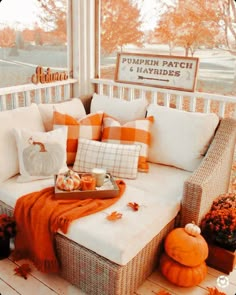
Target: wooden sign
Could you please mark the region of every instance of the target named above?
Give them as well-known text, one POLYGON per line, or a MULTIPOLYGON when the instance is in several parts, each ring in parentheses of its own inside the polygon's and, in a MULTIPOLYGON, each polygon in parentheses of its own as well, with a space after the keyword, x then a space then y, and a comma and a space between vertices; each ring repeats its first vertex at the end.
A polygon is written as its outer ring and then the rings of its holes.
POLYGON ((33 74, 31 78, 31 82, 35 84, 42 83, 49 83, 57 81, 67 80, 68 78, 68 76, 66 72, 52 72, 50 68, 47 68, 45 72, 44 72, 42 67, 41 66, 37 66, 35 73, 36 74, 33 74))
POLYGON ((160 55, 144 54, 123 52, 125 53, 118 53, 117 58, 115 77, 115 81, 125 83, 138 84, 163 88, 167 88, 188 91, 195 91, 196 78, 198 69, 198 58, 193 58, 189 57, 160 55))

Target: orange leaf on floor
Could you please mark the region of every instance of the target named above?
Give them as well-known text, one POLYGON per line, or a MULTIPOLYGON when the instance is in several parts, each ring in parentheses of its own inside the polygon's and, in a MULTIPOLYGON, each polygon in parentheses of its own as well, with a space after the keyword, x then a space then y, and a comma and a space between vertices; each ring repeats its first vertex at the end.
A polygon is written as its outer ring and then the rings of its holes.
POLYGON ((138 211, 139 209, 139 204, 135 202, 130 202, 126 205, 128 206, 134 210, 134 211, 138 211))
POLYGON ((228 295, 225 293, 220 291, 216 288, 211 288, 207 287, 208 291, 209 291, 208 295, 228 295))
POLYGON ((122 213, 120 213, 116 211, 115 211, 111 213, 106 217, 109 221, 115 221, 122 218, 122 213))
POLYGON ((26 264, 22 264, 21 266, 15 268, 14 270, 16 275, 18 275, 24 278, 25 279, 27 279, 28 274, 32 271, 29 265, 30 264, 24 263, 26 264))

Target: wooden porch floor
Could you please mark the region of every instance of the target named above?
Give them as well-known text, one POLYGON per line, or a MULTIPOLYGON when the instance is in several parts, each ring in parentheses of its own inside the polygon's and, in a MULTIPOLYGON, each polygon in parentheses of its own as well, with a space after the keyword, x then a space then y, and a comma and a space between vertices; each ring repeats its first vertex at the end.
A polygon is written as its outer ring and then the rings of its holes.
MULTIPOLYGON (((36 270, 34 266, 28 261, 20 261, 16 264, 10 259, 0 260, 0 295, 56 295, 54 294, 62 295, 84 295, 86 294, 60 277, 52 274, 44 274, 36 270), (27 280, 14 274, 14 268, 24 263, 29 263, 32 268, 32 271, 27 280)), ((161 290, 165 290, 174 295, 207 295, 208 293, 207 287, 217 287, 218 290, 228 295, 236 295, 236 268, 230 275, 226 275, 212 268, 208 267, 208 273, 206 279, 197 286, 192 288, 183 288, 177 287, 167 282, 167 280, 161 275, 159 270, 157 270, 142 284, 134 294, 137 295, 154 295, 161 290), (217 286, 217 279, 220 275, 224 275, 228 277, 229 281, 229 285, 225 288, 221 288, 217 286)))

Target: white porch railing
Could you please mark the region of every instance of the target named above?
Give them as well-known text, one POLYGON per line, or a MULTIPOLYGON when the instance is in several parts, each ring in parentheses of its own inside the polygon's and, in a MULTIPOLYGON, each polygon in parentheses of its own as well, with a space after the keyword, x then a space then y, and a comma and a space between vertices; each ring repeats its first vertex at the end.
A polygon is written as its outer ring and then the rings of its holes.
POLYGON ((69 79, 67 80, 42 84, 28 84, 16 86, 1 88, 0 91, 0 111, 16 108, 22 106, 27 106, 34 102, 38 104, 41 103, 46 103, 60 101, 69 99, 72 95, 72 85, 78 81, 75 79, 69 79))
MULTIPOLYGON (((122 99, 132 100, 138 98, 147 98, 150 102, 168 106, 168 107, 173 106, 178 109, 182 109, 193 112, 198 111, 207 113, 212 112, 216 113, 221 117, 236 117, 236 97, 202 92, 187 92, 153 87, 115 82, 111 80, 101 79, 92 79, 91 81, 95 86, 96 92, 99 94, 122 99)), ((48 103, 66 100, 72 97, 72 85, 78 81, 75 79, 68 79, 68 80, 42 84, 30 84, 1 88, 0 91, 0 111, 16 108, 20 106, 25 106, 29 105, 33 102, 37 103, 48 103)))
POLYGON ((132 100, 138 98, 147 98, 151 102, 164 105, 169 107, 173 105, 178 109, 182 109, 193 112, 198 111, 206 113, 213 112, 217 113, 221 117, 236 117, 236 97, 216 94, 211 93, 197 92, 187 92, 168 89, 159 88, 140 85, 129 84, 123 83, 118 83, 111 80, 101 79, 92 79, 92 83, 96 84, 96 92, 102 95, 106 95, 110 97, 116 97, 122 99, 132 100))

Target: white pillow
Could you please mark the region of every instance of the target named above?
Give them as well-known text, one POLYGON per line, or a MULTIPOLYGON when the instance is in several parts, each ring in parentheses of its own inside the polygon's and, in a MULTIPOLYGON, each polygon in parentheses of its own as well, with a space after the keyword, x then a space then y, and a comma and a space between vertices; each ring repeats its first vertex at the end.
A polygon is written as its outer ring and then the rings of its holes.
POLYGON ((15 136, 17 145, 19 162, 20 171, 20 175, 17 180, 19 182, 26 182, 51 177, 58 173, 67 171, 68 169, 66 162, 66 153, 67 131, 67 127, 63 127, 49 132, 32 132, 26 129, 18 129, 14 128, 13 132, 15 136))
POLYGON ((0 174, 0 183, 9 178, 19 173, 18 156, 17 152, 17 148, 14 136, 12 133, 12 128, 27 128, 33 131, 44 131, 44 127, 42 119, 36 104, 32 104, 31 106, 25 107, 20 107, 14 110, 4 111, 0 112, 0 174))
POLYGON ((46 131, 50 131, 53 130, 53 112, 56 111, 61 112, 59 113, 67 114, 77 119, 79 119, 87 114, 86 113, 84 106, 82 102, 79 98, 74 98, 68 101, 52 104, 39 104, 38 107, 41 114, 42 118, 45 128, 46 131))
POLYGON ((123 99, 115 98, 111 98, 107 96, 95 94, 94 92, 90 108, 90 112, 93 113, 98 111, 102 111, 107 114, 114 117, 119 120, 122 124, 126 123, 126 122, 145 118, 148 101, 144 99, 135 99, 131 101, 128 101, 123 99))
POLYGON ((76 172, 91 172, 92 168, 99 167, 106 168, 107 172, 114 176, 118 177, 134 179, 137 177, 137 173, 139 154, 141 146, 133 144, 121 144, 107 143, 101 142, 85 139, 80 138, 78 145, 77 153, 73 168, 76 172))
POLYGON ((219 118, 216 114, 210 113, 211 114, 189 112, 152 104, 148 106, 147 116, 154 116, 154 122, 151 127, 151 143, 149 150, 148 161, 173 166, 190 171, 194 171, 199 165, 205 154, 214 135, 217 126, 219 122, 219 118))

